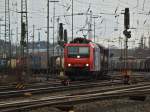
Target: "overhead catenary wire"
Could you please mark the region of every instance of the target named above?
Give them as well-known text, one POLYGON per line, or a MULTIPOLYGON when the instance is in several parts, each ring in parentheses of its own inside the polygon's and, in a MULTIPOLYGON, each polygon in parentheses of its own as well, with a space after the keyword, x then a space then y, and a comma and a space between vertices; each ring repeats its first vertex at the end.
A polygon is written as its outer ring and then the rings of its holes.
MULTIPOLYGON (((94 14, 99 14, 103 17, 101 18, 106 18, 109 24, 110 19, 108 18, 112 18, 112 28, 107 25, 106 26, 110 31, 113 30, 113 26, 116 24, 116 20, 114 20, 114 18, 111 17, 115 17, 115 15, 119 15, 119 20, 118 18, 119 25, 118 23, 118 28, 120 28, 124 25, 122 25, 121 10, 126 7, 132 8, 131 9, 131 13, 135 13, 134 18, 135 22, 132 25, 136 27, 138 20, 139 26, 139 35, 140 33, 140 29, 146 29, 145 26, 149 24, 149 18, 148 16, 146 17, 143 15, 149 15, 149 11, 150 9, 149 7, 150 3, 146 0, 138 1, 140 0, 135 0, 135 2, 131 2, 128 0, 127 1, 121 0, 114 0, 115 4, 112 3, 111 0, 110 1, 106 0, 74 0, 75 7, 74 8, 74 12, 76 13, 80 11, 81 11, 85 12, 88 8, 90 3, 91 3, 91 8, 94 14), (107 13, 114 14, 114 15, 107 15, 107 13), (142 10, 143 6, 144 3, 144 11, 142 10), (137 16, 136 14, 137 12, 137 16), (147 17, 147 21, 146 19, 147 17), (105 14, 102 14, 103 13, 105 14)), ((38 2, 35 2, 35 0, 33 0, 36 5, 39 5, 39 3, 43 3, 41 5, 43 4, 43 6, 40 6, 31 8, 32 4, 30 0, 29 3, 29 7, 30 7, 28 11, 28 17, 32 17, 33 18, 29 18, 29 22, 34 22, 34 24, 38 24, 38 26, 42 26, 40 23, 46 20, 46 15, 47 11, 45 10, 44 1, 39 0, 38 2), (38 22, 39 20, 39 24, 38 22)), ((71 0, 62 0, 61 2, 56 5, 61 9, 64 9, 66 15, 71 13, 71 0)), ((86 27, 88 19, 86 16, 83 16, 82 23, 76 22, 80 24, 74 25, 74 28, 75 32, 81 29, 86 27)), ((71 26, 71 18, 67 16, 63 17, 60 17, 62 22, 66 23, 65 28, 66 26, 69 30, 71 26)), ((102 20, 102 23, 98 26, 100 27, 98 28, 103 27, 100 32, 98 29, 98 34, 105 31, 104 28, 104 23, 103 23, 102 19, 98 20, 97 19, 98 25, 102 20)), ((17 13, 18 11, 14 12, 16 11, 12 8, 14 7, 10 7, 10 12, 13 13, 17 13)), ((62 14, 63 16, 63 12, 62 10, 59 14, 58 12, 58 16, 62 14)), ((14 20, 13 19, 11 23, 15 24, 14 20)), ((0 5, 0 8, 3 9, 3 7, 4 6, 0 5)), ((77 21, 77 19, 79 18, 75 17, 75 21, 77 21)), ((0 15, 3 15, 1 12, 0 15)), ((43 26, 45 26, 45 22, 43 26)), ((52 13, 52 11, 49 12, 52 13)), ((110 32, 105 33, 107 34, 108 33, 110 32)), ((19 3, 18 0, 17 2, 19 3)), ((31 29, 30 26, 29 28, 31 29)), ((2 9, 1 11, 3 11, 2 9)), ((97 25, 96 27, 98 27, 97 25)), ((106 36, 108 35, 104 35, 106 36)), ((131 16, 132 18, 132 15, 131 16)), ((44 33, 44 30, 43 31, 44 33)))

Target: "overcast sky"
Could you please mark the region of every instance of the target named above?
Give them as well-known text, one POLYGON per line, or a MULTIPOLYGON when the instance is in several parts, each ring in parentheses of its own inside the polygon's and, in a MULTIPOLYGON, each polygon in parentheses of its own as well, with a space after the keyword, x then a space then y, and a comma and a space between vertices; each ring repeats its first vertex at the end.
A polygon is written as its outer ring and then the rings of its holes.
MULTIPOLYGON (((149 32, 150 20, 149 16, 150 8, 150 0, 74 0, 74 13, 88 13, 92 11, 94 16, 95 15, 99 17, 100 18, 95 19, 96 25, 96 41, 103 44, 108 45, 108 40, 114 41, 116 42, 109 42, 110 45, 114 45, 114 44, 119 47, 118 41, 118 37, 120 36, 124 38, 124 35, 122 34, 124 26, 123 25, 124 21, 123 20, 123 14, 121 14, 126 7, 130 8, 130 27, 133 28, 137 28, 131 30, 132 32, 132 38, 128 41, 132 41, 129 43, 130 47, 134 47, 137 46, 142 35, 146 36, 144 37, 149 37, 149 32), (136 40, 135 45, 134 44, 133 40, 136 40)), ((41 28, 41 40, 46 40, 46 34, 47 18, 46 20, 47 14, 47 0, 27 0, 28 2, 28 10, 29 32, 29 37, 31 41, 32 39, 32 28, 33 24, 35 25, 35 29, 37 29, 41 28)), ((56 4, 56 16, 59 16, 60 22, 64 23, 64 29, 65 27, 68 31, 68 36, 70 40, 71 38, 71 29, 72 25, 71 16, 64 16, 67 15, 71 15, 72 7, 71 0, 59 0, 60 2, 56 4)), ((19 27, 20 27, 20 14, 15 12, 17 8, 18 13, 20 10, 20 4, 21 0, 10 0, 11 18, 11 28, 13 31, 13 42, 15 42, 16 38, 16 32, 17 22, 19 27), (16 2, 17 3, 17 7, 15 6, 16 2)), ((87 31, 81 31, 79 30, 83 28, 86 29, 88 28, 88 23, 90 20, 90 16, 88 15, 75 15, 74 18, 74 37, 82 37, 87 34, 87 31)), ((5 8, 4 1, 6 0, 0 0, 0 18, 4 19, 4 6, 5 8)), ((52 26, 53 21, 52 16, 53 18, 53 3, 50 2, 50 26, 52 26)), ((56 42, 57 34, 57 21, 56 21, 58 17, 56 17, 55 22, 55 40, 56 42)), ((38 38, 38 32, 39 31, 35 30, 35 39, 37 42, 38 38)), ((52 29, 50 29, 50 38, 52 38, 52 29)), ((92 19, 92 31, 94 22, 92 19)), ((2 27, 2 32, 3 34, 4 32, 4 27, 2 27)), ((1 20, 1 24, 4 24, 4 21, 2 21, 1 20)), ((2 38, 4 39, 4 35, 2 34, 2 38)))

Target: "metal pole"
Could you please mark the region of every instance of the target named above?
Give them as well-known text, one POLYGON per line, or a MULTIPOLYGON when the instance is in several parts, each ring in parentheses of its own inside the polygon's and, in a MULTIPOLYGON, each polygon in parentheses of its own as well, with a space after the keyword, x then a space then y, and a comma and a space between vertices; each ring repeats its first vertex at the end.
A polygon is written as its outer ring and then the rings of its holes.
POLYGON ((149 50, 150 48, 150 35, 149 37, 149 50))
POLYGON ((47 0, 47 75, 46 79, 49 80, 49 0, 47 0))
POLYGON ((40 32, 41 28, 35 30, 39 31, 38 32, 38 55, 39 57, 40 47, 40 39, 41 33, 40 32))
POLYGON ((38 44, 39 42, 38 49, 38 56, 39 56, 40 44, 40 31, 38 31, 38 44))
MULTIPOLYGON (((53 57, 54 55, 54 42, 55 30, 55 4, 56 0, 54 3, 53 12, 53 57)), ((54 74, 54 69, 53 65, 51 65, 52 67, 52 74, 54 74)))
POLYGON ((33 36, 32 49, 32 53, 34 56, 34 35, 35 29, 35 25, 33 25, 33 36))
POLYGON ((55 3, 54 1, 53 14, 53 57, 54 55, 54 42, 55 30, 55 3))
POLYGON ((21 47, 20 52, 21 57, 24 58, 24 48, 22 44, 23 38, 22 40, 23 33, 22 35, 23 31, 22 30, 23 30, 22 26, 23 22, 23 0, 21 0, 21 43, 20 41, 21 46, 20 44, 21 47))
POLYGON ((95 17, 94 19, 94 43, 95 41, 95 17))
MULTIPOLYGON (((55 55, 54 48, 54 44, 55 32, 55 3, 60 1, 52 0, 50 2, 54 3, 53 10, 53 57, 55 55)), ((52 64, 52 73, 54 70, 54 68, 52 64)))
POLYGON ((6 23, 7 18, 6 20, 7 16, 6 18, 7 14, 6 8, 7 10, 6 6, 7 8, 6 4, 7 6, 7 1, 5 0, 5 35, 4 48, 5 48, 4 51, 4 57, 2 58, 7 58, 5 57, 6 55, 6 49, 7 51, 6 44, 6 30, 7 32, 6 23))
POLYGON ((95 17, 91 17, 94 19, 94 43, 96 38, 95 32, 96 34, 95 27, 95 19, 99 17, 93 16, 95 17))
POLYGON ((119 35, 119 40, 120 52, 120 57, 122 60, 122 43, 121 39, 122 39, 119 35))
POLYGON ((110 41, 108 39, 108 70, 110 70, 110 48, 109 43, 110 41))
POLYGON ((72 42, 73 40, 73 18, 74 20, 73 15, 73 7, 74 3, 73 5, 73 0, 72 1, 72 42))
POLYGON ((124 82, 124 83, 128 83, 127 77, 128 75, 127 67, 128 59, 128 39, 126 35, 125 38, 125 46, 124 55, 124 59, 125 63, 124 61, 125 67, 124 71, 125 69, 124 82))
POLYGON ((0 40, 1 38, 1 17, 0 19, 0 40))
POLYGON ((55 11, 56 7, 55 9, 55 3, 60 1, 52 0, 50 2, 54 3, 53 10, 53 57, 54 55, 54 46, 55 34, 55 11))
MULTIPOLYGON (((128 52, 127 54, 128 50, 128 39, 126 35, 125 37, 125 49, 124 53, 126 54, 124 54, 125 58, 124 56, 125 62, 125 74, 127 77, 127 64, 128 52)), ((125 29, 126 31, 126 28, 125 29)))
POLYGON ((16 39, 17 37, 16 41, 15 45, 16 43, 16 56, 18 59, 18 50, 17 49, 18 45, 17 47, 18 41, 18 26, 17 24, 16 31, 16 39))
MULTIPOLYGON (((38 43, 39 41, 38 50, 38 56, 40 57, 39 53, 40 55, 40 30, 38 33, 38 43)), ((41 60, 40 58, 39 65, 41 68, 41 60)))
POLYGON ((91 10, 90 13, 90 19, 88 25, 88 38, 91 39, 92 39, 92 18, 93 14, 91 10))
POLYGON ((27 67, 25 66, 23 67, 27 68, 27 72, 29 73, 29 69, 28 65, 29 67, 28 63, 29 65, 28 60, 29 56, 28 58, 29 51, 28 40, 28 24, 27 9, 27 0, 21 0, 21 13, 20 11, 21 15, 21 42, 20 40, 21 48, 21 57, 25 60, 26 60, 26 63, 27 67), (26 53, 25 51, 26 49, 26 53), (27 59, 25 59, 26 57, 27 59))
POLYGON ((123 56, 123 52, 122 49, 123 51, 122 46, 122 40, 121 42, 121 59, 123 56))
MULTIPOLYGON (((2 20, 0 18, 0 40, 2 40, 1 37, 1 22, 2 20)), ((2 51, 1 49, 0 52, 0 56, 2 52, 2 51)), ((2 48, 1 46, 0 49, 2 48)))
POLYGON ((11 29, 9 41, 9 53, 10 65, 11 65, 12 52, 11 46, 11 42, 13 35, 13 30, 11 29))
POLYGON ((26 58, 27 68, 27 78, 30 74, 30 70, 29 59, 29 44, 27 43, 29 43, 28 30, 28 15, 27 11, 28 13, 27 0, 25 0, 25 5, 26 11, 25 15, 26 15, 25 21, 26 19, 26 39, 27 45, 26 49, 27 51, 26 55, 27 59, 26 58))
POLYGON ((9 0, 8 3, 8 19, 9 23, 8 21, 9 25, 7 26, 9 26, 8 30, 9 28, 9 35, 8 33, 9 41, 9 57, 10 65, 8 66, 11 66, 11 39, 12 29, 10 32, 10 13, 9 0), (10 35, 10 33, 11 33, 11 34, 10 35))
MULTIPOLYGON (((6 55, 7 54, 7 50, 9 55, 11 55, 9 54, 9 47, 7 47, 6 43, 7 44, 7 41, 9 41, 10 40, 10 9, 9 9, 9 0, 5 0, 5 50, 4 50, 4 53, 6 55), (7 48, 8 48, 8 49, 7 48)), ((5 57, 5 58, 7 58, 5 57)), ((9 59, 10 59, 10 58, 9 59)))

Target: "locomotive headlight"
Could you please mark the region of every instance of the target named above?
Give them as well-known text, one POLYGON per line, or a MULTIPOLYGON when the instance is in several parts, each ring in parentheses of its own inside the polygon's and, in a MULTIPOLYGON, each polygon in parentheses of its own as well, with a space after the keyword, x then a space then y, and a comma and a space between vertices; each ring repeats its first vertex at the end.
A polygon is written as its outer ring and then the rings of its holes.
POLYGON ((77 56, 77 58, 80 58, 80 56, 77 56))
POLYGON ((87 68, 89 65, 90 64, 86 64, 87 68))
POLYGON ((68 64, 68 67, 72 66, 70 65, 72 64, 68 64))

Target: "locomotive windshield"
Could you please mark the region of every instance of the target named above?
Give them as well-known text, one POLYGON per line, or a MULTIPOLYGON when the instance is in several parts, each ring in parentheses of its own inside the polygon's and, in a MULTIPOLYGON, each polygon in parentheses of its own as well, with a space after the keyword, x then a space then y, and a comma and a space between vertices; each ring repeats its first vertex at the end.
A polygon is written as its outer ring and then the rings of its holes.
POLYGON ((71 46, 69 47, 68 48, 68 57, 73 57, 77 58, 75 57, 80 56, 80 58, 90 57, 89 56, 89 47, 81 47, 75 46, 71 46))

